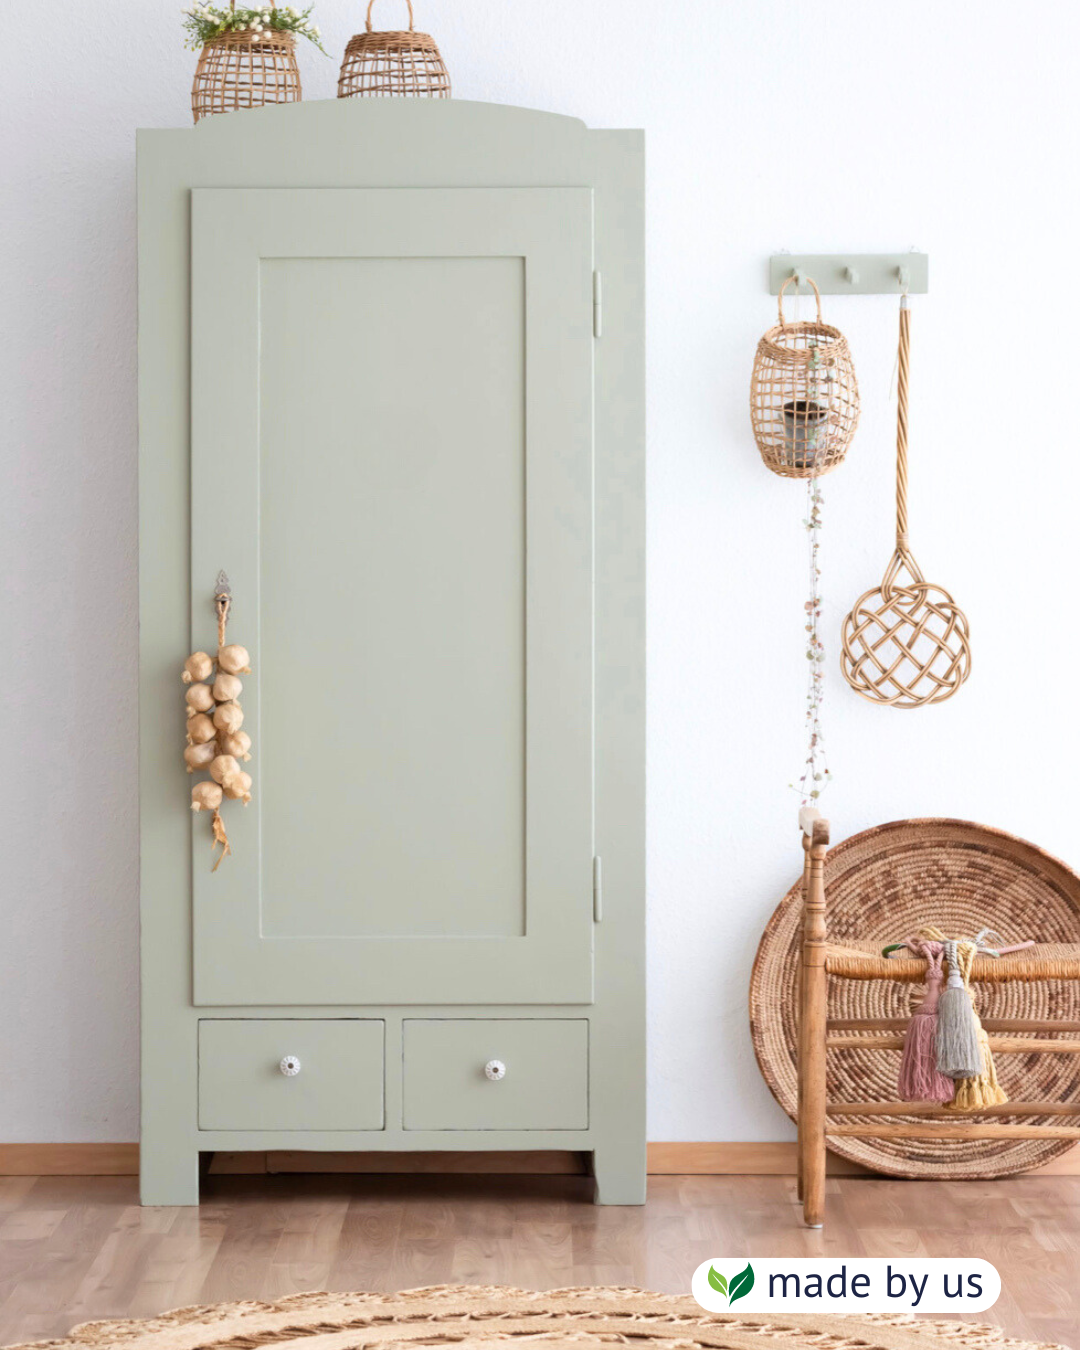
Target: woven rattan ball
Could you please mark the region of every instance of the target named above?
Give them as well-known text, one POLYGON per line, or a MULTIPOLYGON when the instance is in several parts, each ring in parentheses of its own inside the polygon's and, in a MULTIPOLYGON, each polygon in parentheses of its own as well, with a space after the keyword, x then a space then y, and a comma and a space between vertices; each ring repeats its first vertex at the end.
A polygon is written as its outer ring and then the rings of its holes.
POLYGON ((782 286, 779 299, 779 323, 761 337, 755 357, 751 385, 751 417, 755 439, 765 465, 778 475, 790 478, 814 478, 826 474, 842 462, 857 427, 859 412, 859 393, 849 345, 841 332, 822 321, 820 294, 811 280, 817 301, 817 321, 786 323, 783 313, 783 293, 794 277, 782 286))
POLYGON ((891 568, 881 586, 863 594, 842 623, 841 668, 851 687, 870 701, 904 709, 941 702, 955 694, 971 672, 971 650, 967 619, 949 592, 924 580, 920 573, 903 584, 896 580, 896 572, 891 568))
POLYGON ((232 31, 212 39, 205 44, 200 55, 192 88, 192 108, 195 122, 209 115, 272 104, 301 101, 301 82, 295 55, 295 39, 291 32, 266 29, 256 35, 250 30, 232 31))
POLYGON ((347 45, 338 81, 338 98, 364 96, 389 97, 450 97, 450 79, 437 45, 430 35, 415 31, 412 2, 408 0, 409 31, 373 31, 371 18, 374 0, 370 0, 367 11, 365 32, 353 36, 347 45))

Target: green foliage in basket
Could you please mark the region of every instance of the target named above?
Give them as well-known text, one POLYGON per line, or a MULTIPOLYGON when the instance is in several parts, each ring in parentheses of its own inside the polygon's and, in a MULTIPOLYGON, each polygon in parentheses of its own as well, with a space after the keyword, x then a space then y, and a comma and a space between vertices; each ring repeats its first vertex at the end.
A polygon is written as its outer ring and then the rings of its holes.
POLYGON ((219 8, 204 0, 200 0, 192 8, 183 11, 187 46, 192 50, 198 50, 207 42, 231 32, 251 31, 255 35, 272 30, 290 32, 307 39, 327 55, 320 41, 320 28, 310 20, 314 5, 298 11, 292 5, 275 8, 268 4, 257 8, 219 8))

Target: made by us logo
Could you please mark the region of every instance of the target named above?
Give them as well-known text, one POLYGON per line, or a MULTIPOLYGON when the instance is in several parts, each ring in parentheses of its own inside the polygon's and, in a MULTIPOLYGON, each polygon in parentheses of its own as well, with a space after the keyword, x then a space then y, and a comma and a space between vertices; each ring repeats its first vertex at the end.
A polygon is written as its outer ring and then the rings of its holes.
POLYGON ((709 1286, 727 1301, 728 1306, 749 1294, 754 1287, 755 1277, 752 1265, 748 1263, 743 1270, 732 1276, 730 1280, 710 1263, 707 1276, 709 1286))
POLYGON ((692 1292, 699 1305, 711 1312, 824 1312, 845 1314, 899 1311, 937 1314, 979 1312, 990 1309, 1000 1296, 1001 1280, 993 1264, 977 1258, 844 1258, 788 1258, 774 1259, 754 1258, 752 1263, 743 1258, 713 1258, 702 1263, 693 1274, 692 1292))

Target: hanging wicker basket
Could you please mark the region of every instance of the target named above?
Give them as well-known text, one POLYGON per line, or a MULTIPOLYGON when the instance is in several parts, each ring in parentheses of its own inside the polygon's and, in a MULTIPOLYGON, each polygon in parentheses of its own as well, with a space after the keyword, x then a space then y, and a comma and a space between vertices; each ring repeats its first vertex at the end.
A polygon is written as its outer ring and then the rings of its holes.
POLYGON ((408 0, 409 31, 372 31, 372 12, 374 0, 370 0, 367 11, 365 32, 353 36, 347 45, 339 76, 338 98, 347 98, 361 96, 450 98, 450 79, 437 45, 430 35, 415 31, 412 2, 408 0))
POLYGON ((763 335, 756 351, 751 384, 751 419, 756 442, 765 465, 782 477, 807 479, 822 476, 841 464, 856 430, 859 414, 859 393, 849 345, 841 332, 822 321, 820 292, 812 280, 817 306, 816 321, 786 323, 783 312, 783 293, 795 278, 791 278, 782 285, 779 297, 779 323, 763 335))
MULTIPOLYGON (((272 104, 299 102, 302 96, 299 71, 295 55, 295 36, 290 32, 264 28, 258 35, 249 30, 231 31, 205 43, 199 58, 192 88, 192 109, 195 123, 209 115, 272 104)), ((229 7, 236 10, 234 0, 229 7)))

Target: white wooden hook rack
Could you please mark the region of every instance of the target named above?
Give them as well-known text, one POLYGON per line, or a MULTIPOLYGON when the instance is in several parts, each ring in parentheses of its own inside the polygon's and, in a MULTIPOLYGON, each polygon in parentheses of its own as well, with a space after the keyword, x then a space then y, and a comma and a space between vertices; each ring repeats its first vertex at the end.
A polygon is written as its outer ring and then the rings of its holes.
POLYGON ((928 292, 928 254, 911 251, 901 253, 812 255, 785 253, 772 255, 769 266, 769 289, 771 294, 778 294, 783 283, 794 277, 799 288, 812 276, 821 294, 879 294, 896 295, 906 291, 914 295, 928 292))

